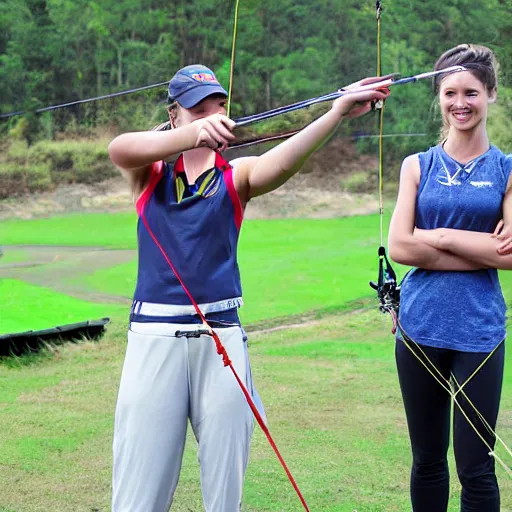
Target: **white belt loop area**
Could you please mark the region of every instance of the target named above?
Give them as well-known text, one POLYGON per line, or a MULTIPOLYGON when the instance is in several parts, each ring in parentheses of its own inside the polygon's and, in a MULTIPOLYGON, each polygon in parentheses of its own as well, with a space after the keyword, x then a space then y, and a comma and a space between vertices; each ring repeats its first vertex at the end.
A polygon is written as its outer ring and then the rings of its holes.
MULTIPOLYGON (((198 314, 193 305, 178 305, 154 303, 138 301, 134 301, 132 308, 133 313, 137 315, 156 317, 167 317, 191 315, 198 314)), ((235 308, 239 308, 243 306, 243 301, 241 297, 237 297, 209 303, 197 304, 203 315, 224 311, 235 308)))
MULTIPOLYGON (((130 322, 130 331, 136 334, 157 337, 166 336, 164 337, 183 338, 199 338, 202 336, 209 336, 212 334, 200 324, 182 324, 158 322, 130 322)), ((230 325, 221 329, 226 330, 235 328, 240 330, 240 326, 236 325, 230 325)))

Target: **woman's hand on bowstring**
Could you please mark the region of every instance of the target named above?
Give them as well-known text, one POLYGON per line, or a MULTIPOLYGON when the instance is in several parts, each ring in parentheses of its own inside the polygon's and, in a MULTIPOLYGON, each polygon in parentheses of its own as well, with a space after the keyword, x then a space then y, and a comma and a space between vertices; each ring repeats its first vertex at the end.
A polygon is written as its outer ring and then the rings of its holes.
POLYGON ((236 123, 228 117, 222 114, 213 114, 213 115, 195 120, 191 123, 197 130, 196 142, 195 147, 208 147, 214 150, 221 151, 225 150, 230 142, 234 141, 236 138, 232 132, 236 123))
POLYGON ((337 111, 341 117, 352 118, 356 118, 361 116, 372 110, 372 104, 379 101, 383 101, 389 96, 390 92, 388 87, 391 82, 390 78, 394 75, 388 75, 380 77, 368 77, 343 88, 342 90, 352 92, 337 99, 333 103, 333 110, 337 111), (366 90, 358 90, 364 86, 366 90))
POLYGON ((498 254, 503 256, 507 255, 512 254, 512 227, 506 225, 503 219, 500 220, 493 233, 491 238, 496 238, 499 242, 497 249, 498 254))

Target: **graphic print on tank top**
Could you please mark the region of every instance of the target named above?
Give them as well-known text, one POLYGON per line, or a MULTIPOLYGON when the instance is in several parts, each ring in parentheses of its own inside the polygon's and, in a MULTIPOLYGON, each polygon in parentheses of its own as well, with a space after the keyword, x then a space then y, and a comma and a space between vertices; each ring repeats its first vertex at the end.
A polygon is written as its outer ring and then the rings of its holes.
MULTIPOLYGON (((441 166, 437 175, 437 182, 442 185, 451 186, 457 186, 467 181, 470 177, 473 170, 477 167, 481 160, 486 159, 488 153, 485 153, 471 160, 465 164, 462 164, 452 158, 443 150, 443 153, 439 152, 438 156, 441 166)), ((487 181, 481 182, 470 180, 470 184, 477 187, 486 186, 492 186, 493 182, 487 181)))

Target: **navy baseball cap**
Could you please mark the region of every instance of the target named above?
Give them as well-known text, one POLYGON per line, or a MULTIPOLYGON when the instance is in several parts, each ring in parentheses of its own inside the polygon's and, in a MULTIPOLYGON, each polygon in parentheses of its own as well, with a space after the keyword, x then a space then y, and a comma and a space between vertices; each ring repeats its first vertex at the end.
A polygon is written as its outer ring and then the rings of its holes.
POLYGON ((205 98, 213 94, 221 94, 227 97, 228 95, 224 88, 220 85, 213 72, 208 68, 202 65, 197 64, 187 66, 179 70, 169 82, 168 93, 168 98, 169 102, 176 101, 185 108, 191 108, 196 105, 205 98))

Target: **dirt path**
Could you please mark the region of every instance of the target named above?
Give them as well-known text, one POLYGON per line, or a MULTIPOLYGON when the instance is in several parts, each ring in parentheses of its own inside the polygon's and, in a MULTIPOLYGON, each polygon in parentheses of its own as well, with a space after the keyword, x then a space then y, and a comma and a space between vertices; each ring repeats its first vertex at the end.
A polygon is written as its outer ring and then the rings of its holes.
POLYGON ((96 291, 82 282, 74 282, 78 277, 134 260, 136 256, 136 250, 106 250, 100 247, 33 246, 21 245, 17 246, 3 246, 3 253, 7 256, 10 251, 23 251, 27 256, 22 262, 4 263, 0 260, 0 278, 16 279, 32 284, 49 288, 86 301, 104 303, 130 304, 131 300, 127 297, 105 294, 96 291))

